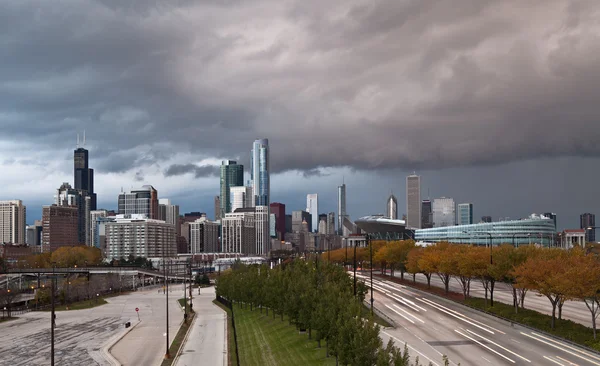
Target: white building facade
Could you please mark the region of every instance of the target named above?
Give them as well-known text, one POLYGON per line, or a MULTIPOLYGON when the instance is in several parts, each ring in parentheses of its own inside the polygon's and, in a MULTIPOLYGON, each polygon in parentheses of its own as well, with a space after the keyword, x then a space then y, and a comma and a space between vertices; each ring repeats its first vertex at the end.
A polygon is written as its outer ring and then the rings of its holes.
POLYGON ((105 224, 106 246, 107 244, 106 255, 108 260, 126 258, 131 255, 135 257, 173 257, 177 255, 177 248, 175 230, 174 226, 163 221, 148 219, 143 215, 117 215, 114 222, 108 222, 105 224))
POLYGON ((7 201, 0 201, 0 243, 25 244, 26 242, 26 209, 21 200, 9 200, 7 201))
POLYGON ((456 206, 454 201, 452 198, 448 198, 442 197, 433 200, 432 204, 433 226, 435 227, 439 227, 456 226, 456 206))
POLYGON ((235 212, 236 209, 243 208, 254 207, 254 201, 253 188, 248 186, 231 186, 230 189, 230 196, 231 212, 235 212))
POLYGON ((318 215, 319 215, 318 206, 318 194, 308 194, 307 197, 307 205, 306 212, 310 213, 312 215, 312 219, 311 226, 313 231, 318 231, 319 224, 319 220, 318 215))

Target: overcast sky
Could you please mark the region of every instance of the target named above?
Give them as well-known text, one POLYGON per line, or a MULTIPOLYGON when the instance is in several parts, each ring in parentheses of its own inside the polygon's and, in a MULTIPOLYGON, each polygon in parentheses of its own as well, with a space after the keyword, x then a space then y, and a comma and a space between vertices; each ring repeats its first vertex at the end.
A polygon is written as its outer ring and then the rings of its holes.
POLYGON ((580 212, 599 213, 598 172, 600 149, 600 8, 597 1, 548 0, 449 0, 327 0, 194 0, 160 1, 134 0, 71 1, 1 1, 0 7, 0 199, 23 199, 28 206, 28 222, 40 217, 41 205, 51 203, 54 191, 64 181, 72 182, 72 156, 77 133, 86 130, 91 165, 95 170, 99 207, 115 208, 119 190, 152 183, 163 197, 169 197, 185 211, 205 211, 213 215, 213 198, 218 192, 217 166, 223 158, 237 159, 247 165, 253 139, 270 138, 272 171, 272 200, 286 203, 289 209, 305 209, 307 193, 319 193, 321 212, 335 210, 336 188, 344 178, 348 188, 348 208, 352 218, 384 211, 386 198, 393 189, 398 197, 401 215, 405 210, 405 175, 413 171, 423 176, 423 195, 454 197, 457 202, 474 202, 476 216, 519 218, 533 212, 553 211, 559 214, 559 227, 577 227, 580 212))

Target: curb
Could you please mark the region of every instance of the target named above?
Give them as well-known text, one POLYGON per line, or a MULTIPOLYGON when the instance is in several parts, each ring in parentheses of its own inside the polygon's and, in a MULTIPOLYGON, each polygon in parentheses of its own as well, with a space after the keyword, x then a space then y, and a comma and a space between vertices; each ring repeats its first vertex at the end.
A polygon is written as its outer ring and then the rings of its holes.
POLYGON ((223 366, 225 366, 229 365, 229 342, 228 325, 228 321, 229 321, 227 312, 212 302, 211 301, 212 306, 214 306, 220 310, 223 314, 224 318, 224 330, 225 340, 224 345, 225 343, 224 352, 224 362, 223 366))
POLYGON ((142 322, 139 321, 130 327, 122 334, 114 336, 115 340, 109 340, 109 342, 102 348, 102 352, 104 357, 111 365, 116 366, 120 366, 122 365, 110 352, 113 347, 123 338, 139 324, 142 322))
MULTIPOLYGON (((176 365, 179 358, 186 344, 191 331, 194 327, 197 319, 197 313, 194 313, 194 318, 188 329, 184 338, 180 346, 176 355, 171 364, 172 365, 176 365)), ((180 326, 183 325, 183 321, 180 326)))
MULTIPOLYGON (((564 338, 547 332, 528 325, 523 324, 519 322, 509 319, 500 316, 455 300, 448 298, 446 298, 436 294, 427 292, 418 288, 406 284, 402 284, 391 281, 392 282, 399 285, 408 287, 417 292, 428 295, 436 297, 436 298, 452 302, 453 303, 479 312, 493 317, 504 322, 508 323, 512 326, 517 325, 524 328, 543 334, 548 337, 555 338, 553 339, 559 340, 568 344, 585 350, 600 355, 600 351, 594 349, 582 344, 580 344, 564 338)), ((383 279, 380 276, 379 279, 383 279)))

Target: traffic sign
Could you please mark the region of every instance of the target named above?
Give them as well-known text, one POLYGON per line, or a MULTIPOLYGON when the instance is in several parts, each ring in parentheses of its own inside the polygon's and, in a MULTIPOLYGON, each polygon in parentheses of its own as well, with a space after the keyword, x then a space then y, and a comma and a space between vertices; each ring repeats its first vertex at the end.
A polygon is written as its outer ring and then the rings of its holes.
POLYGON ((137 312, 139 312, 139 308, 136 307, 135 310, 137 312))

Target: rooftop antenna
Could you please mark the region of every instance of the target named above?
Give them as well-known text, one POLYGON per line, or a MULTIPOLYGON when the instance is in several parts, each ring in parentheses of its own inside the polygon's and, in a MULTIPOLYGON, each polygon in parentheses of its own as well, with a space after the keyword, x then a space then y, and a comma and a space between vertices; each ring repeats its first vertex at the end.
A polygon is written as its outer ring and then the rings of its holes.
POLYGON ((77 148, 81 147, 80 146, 80 137, 78 132, 77 137, 77 148))
POLYGON ((85 129, 83 132, 83 147, 85 147, 85 142, 86 138, 85 135, 85 129))

